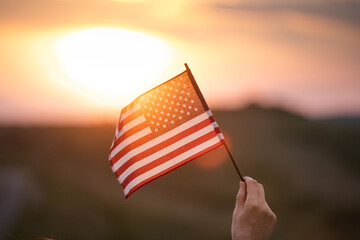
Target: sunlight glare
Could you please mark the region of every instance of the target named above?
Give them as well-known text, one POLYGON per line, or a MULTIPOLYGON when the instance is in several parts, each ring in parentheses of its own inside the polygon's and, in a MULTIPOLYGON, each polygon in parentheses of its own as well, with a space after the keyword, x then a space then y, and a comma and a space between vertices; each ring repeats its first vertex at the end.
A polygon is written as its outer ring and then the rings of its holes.
POLYGON ((167 42, 149 34, 116 28, 89 28, 91 29, 80 30, 68 33, 58 38, 53 45, 53 49, 56 58, 63 70, 70 79, 69 84, 71 88, 86 95, 99 102, 112 105, 118 105, 120 100, 126 98, 130 101, 145 91, 155 86, 154 84, 164 72, 172 58, 173 52, 171 47, 167 42))

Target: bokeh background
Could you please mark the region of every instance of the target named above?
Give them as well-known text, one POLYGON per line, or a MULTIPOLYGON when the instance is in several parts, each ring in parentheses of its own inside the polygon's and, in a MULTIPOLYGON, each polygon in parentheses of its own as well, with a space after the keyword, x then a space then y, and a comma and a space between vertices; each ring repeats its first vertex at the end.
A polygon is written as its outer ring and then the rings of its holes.
POLYGON ((230 225, 239 179, 224 149, 220 148, 145 186, 125 201, 121 187, 112 173, 107 157, 120 110, 138 95, 185 70, 183 63, 188 63, 230 146, 242 173, 253 177, 264 185, 268 202, 279 219, 271 239, 358 239, 360 235, 360 92, 360 1, 320 0, 309 1, 291 0, 194 0, 174 1, 152 0, 0 0, 0 239, 230 239, 230 225))

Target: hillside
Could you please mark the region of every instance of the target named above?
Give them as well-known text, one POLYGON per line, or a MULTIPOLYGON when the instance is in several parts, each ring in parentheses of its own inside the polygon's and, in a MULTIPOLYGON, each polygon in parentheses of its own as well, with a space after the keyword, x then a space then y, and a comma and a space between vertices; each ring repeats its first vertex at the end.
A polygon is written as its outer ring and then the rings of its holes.
MULTIPOLYGON (((121 187, 111 172, 107 157, 115 126, 97 127, 54 127, 42 128, 0 127, 0 239, 12 239, 7 232, 19 239, 37 239, 37 237, 52 236, 58 239, 224 239, 230 239, 230 224, 239 180, 224 149, 220 148, 147 185, 125 201, 121 187)), ((264 185, 268 202, 278 217, 278 222, 272 239, 285 240, 310 239, 356 239, 360 234, 359 226, 360 222, 360 147, 360 128, 353 124, 335 124, 325 121, 312 121, 279 109, 266 109, 252 105, 244 109, 236 111, 215 111, 214 115, 230 144, 234 156, 243 174, 252 176, 264 185)))

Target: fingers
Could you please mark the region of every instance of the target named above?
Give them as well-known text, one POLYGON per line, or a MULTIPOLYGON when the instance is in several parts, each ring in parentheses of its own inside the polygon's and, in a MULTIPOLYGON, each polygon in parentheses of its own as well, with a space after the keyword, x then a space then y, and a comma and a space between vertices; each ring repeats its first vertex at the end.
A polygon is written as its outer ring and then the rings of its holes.
POLYGON ((258 183, 259 198, 261 202, 262 201, 265 202, 265 195, 264 188, 262 184, 258 183))
POLYGON ((246 201, 257 201, 259 197, 259 189, 257 181, 249 177, 244 177, 244 179, 246 183, 246 188, 247 196, 246 201))
POLYGON ((236 204, 235 209, 237 210, 241 210, 243 207, 245 203, 246 195, 246 186, 244 182, 240 181, 238 195, 237 193, 236 200, 236 204))

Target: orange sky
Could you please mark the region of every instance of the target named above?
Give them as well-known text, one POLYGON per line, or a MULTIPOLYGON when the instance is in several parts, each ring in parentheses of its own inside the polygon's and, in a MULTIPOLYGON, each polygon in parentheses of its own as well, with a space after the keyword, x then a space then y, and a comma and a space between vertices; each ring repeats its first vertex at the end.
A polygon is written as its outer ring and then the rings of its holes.
MULTIPOLYGON (((54 56, 52 44, 65 34, 84 29, 101 28, 123 29, 144 33, 165 43, 172 49, 166 64, 154 61, 154 70, 159 69, 156 80, 144 80, 142 88, 153 86, 184 71, 184 62, 188 63, 211 108, 238 108, 252 101, 271 106, 281 106, 311 117, 324 117, 338 115, 360 115, 360 28, 360 1, 280 1, 276 0, 240 1, 231 0, 219 1, 198 0, 194 1, 149 1, 143 0, 131 1, 69 0, 65 1, 47 0, 2 0, 0 6, 0 122, 7 124, 74 124, 115 123, 121 108, 136 96, 122 92, 118 102, 111 104, 99 102, 99 94, 71 79, 54 56)), ((123 42, 120 38, 119 45, 136 46, 136 43, 123 42)), ((106 84, 105 79, 99 79, 100 84, 106 84)), ((138 72, 145 71, 140 65, 138 72)), ((119 77, 120 82, 128 81, 119 77)), ((143 91, 139 85, 138 91, 143 91)))

